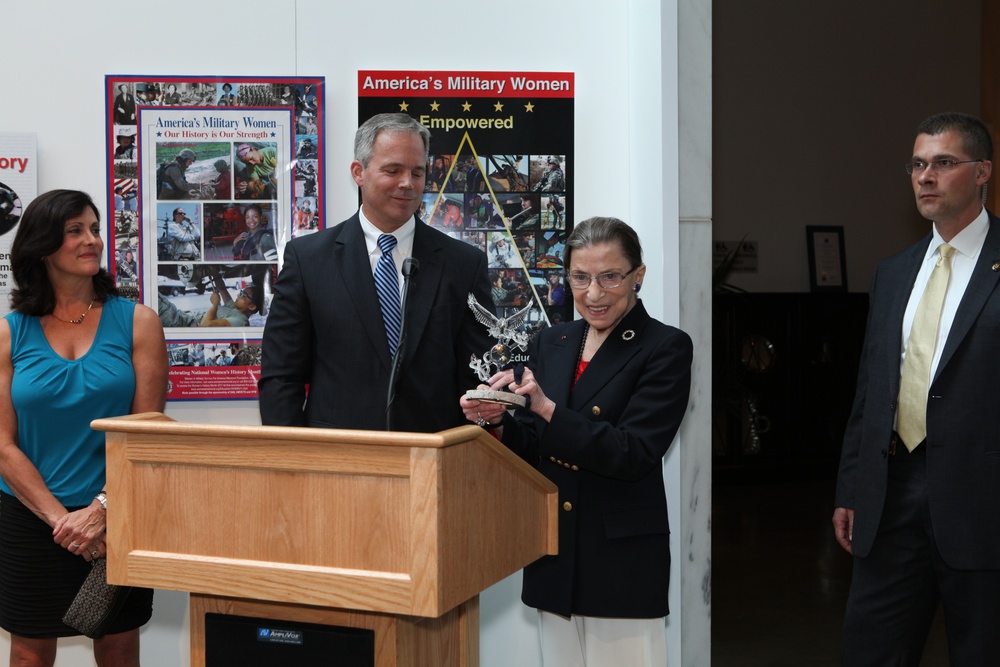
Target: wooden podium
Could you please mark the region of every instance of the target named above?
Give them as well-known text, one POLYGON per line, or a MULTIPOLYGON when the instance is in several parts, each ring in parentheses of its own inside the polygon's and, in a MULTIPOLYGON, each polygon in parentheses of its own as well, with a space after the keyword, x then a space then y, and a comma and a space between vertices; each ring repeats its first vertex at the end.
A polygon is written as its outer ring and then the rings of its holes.
POLYGON ((375 667, 476 667, 479 663, 478 593, 539 557, 557 552, 557 487, 482 430, 470 425, 434 434, 182 423, 157 412, 94 421, 92 427, 107 432, 108 578, 113 583, 191 592, 192 667, 205 665, 205 614, 210 612, 375 630, 375 667))

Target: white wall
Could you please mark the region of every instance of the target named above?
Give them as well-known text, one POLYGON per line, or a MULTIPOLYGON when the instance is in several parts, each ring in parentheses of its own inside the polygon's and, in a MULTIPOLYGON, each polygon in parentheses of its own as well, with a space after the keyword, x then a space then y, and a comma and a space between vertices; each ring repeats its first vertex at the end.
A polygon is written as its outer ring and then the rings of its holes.
MULTIPOLYGON (((646 243, 648 278, 643 294, 653 315, 675 325, 678 321, 678 274, 676 76, 676 2, 647 0, 612 3, 599 0, 510 0, 500 11, 495 5, 441 0, 430 6, 392 1, 376 6, 308 0, 173 1, 167 10, 161 4, 133 3, 127 6, 106 0, 73 5, 59 0, 37 0, 4 6, 5 95, 0 105, 0 131, 37 131, 39 143, 39 192, 62 186, 87 190, 103 205, 105 188, 104 74, 171 75, 321 75, 327 77, 327 221, 345 219, 356 207, 356 191, 347 171, 357 114, 355 73, 359 69, 447 69, 576 71, 576 208, 579 218, 597 214, 619 216, 635 226, 646 243)), ((482 595, 482 667, 532 666, 539 665, 534 615, 519 603, 519 575, 515 575, 482 595)), ((142 631, 142 661, 148 667, 188 665, 187 596, 158 590, 152 623, 142 631)), ((170 403, 166 413, 181 421, 259 424, 255 402, 170 403)), ((671 593, 672 616, 668 626, 672 665, 680 665, 680 592, 675 584, 671 593)), ((57 666, 89 664, 89 641, 63 640, 57 666)), ((667 459, 667 479, 678 479, 680 442, 667 459)), ((674 581, 679 583, 684 560, 674 531, 674 581)), ((672 522, 681 505, 676 489, 671 489, 672 522)), ((0 655, 6 652, 6 640, 0 636, 0 655)))

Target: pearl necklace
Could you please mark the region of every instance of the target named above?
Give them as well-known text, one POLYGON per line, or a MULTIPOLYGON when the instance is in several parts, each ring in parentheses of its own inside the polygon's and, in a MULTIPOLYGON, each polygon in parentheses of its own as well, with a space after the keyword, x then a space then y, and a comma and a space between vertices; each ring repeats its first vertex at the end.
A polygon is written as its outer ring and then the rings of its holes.
POLYGON ((68 320, 63 319, 55 315, 53 310, 52 316, 56 319, 62 322, 67 323, 79 325, 83 322, 86 316, 90 311, 96 299, 96 298, 92 299, 85 312, 81 314, 78 318, 74 319, 68 320))

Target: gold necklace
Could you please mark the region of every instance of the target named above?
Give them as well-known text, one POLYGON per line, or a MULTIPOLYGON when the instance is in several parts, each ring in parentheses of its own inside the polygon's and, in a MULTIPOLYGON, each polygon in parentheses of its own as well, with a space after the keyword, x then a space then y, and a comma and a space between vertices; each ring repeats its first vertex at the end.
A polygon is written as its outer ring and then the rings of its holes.
POLYGON ((70 320, 66 320, 59 317, 55 315, 53 310, 52 316, 56 319, 62 322, 73 324, 81 324, 84 320, 86 316, 90 311, 97 297, 94 297, 88 306, 87 310, 83 313, 78 318, 70 320))

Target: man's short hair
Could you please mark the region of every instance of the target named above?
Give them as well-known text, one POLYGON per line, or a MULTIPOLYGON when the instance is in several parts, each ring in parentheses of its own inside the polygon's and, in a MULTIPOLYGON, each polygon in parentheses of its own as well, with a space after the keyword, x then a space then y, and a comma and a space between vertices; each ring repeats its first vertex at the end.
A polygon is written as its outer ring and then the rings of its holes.
POLYGON ((937 135, 949 131, 957 132, 961 136, 964 148, 971 159, 992 161, 993 151, 993 145, 991 133, 985 124, 977 118, 968 114, 957 112, 945 112, 928 117, 917 126, 917 134, 937 135))
POLYGON ((371 117, 356 130, 354 149, 354 159, 361 163, 362 167, 367 168, 374 153, 374 144, 379 134, 384 131, 389 132, 401 132, 419 135, 424 145, 425 163, 429 154, 430 131, 412 117, 404 113, 383 113, 371 117))

